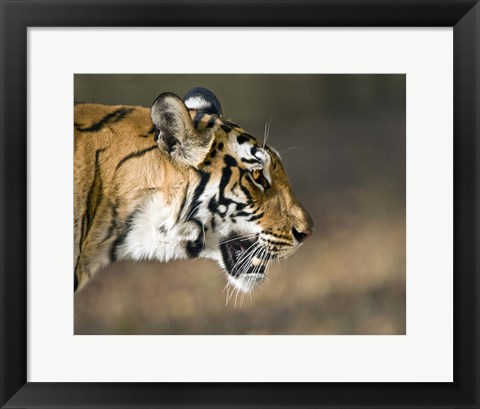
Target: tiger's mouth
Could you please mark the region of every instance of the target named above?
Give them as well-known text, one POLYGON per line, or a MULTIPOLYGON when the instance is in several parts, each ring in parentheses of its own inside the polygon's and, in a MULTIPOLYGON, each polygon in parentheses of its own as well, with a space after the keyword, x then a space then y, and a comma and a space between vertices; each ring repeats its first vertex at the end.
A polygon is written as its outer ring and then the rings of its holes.
POLYGON ((223 242, 220 247, 221 248, 223 263, 229 275, 233 277, 237 277, 245 275, 256 275, 258 280, 265 274, 266 266, 265 262, 268 258, 266 251, 262 251, 257 239, 251 240, 236 236, 232 236, 223 242))

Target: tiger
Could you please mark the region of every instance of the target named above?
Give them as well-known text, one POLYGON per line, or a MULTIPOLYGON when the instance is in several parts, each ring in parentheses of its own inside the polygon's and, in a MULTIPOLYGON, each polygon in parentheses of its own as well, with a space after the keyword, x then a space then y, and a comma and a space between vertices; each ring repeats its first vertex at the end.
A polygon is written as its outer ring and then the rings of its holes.
POLYGON ((210 90, 196 86, 182 98, 171 92, 160 93, 150 108, 139 106, 74 103, 74 292, 81 289, 101 270, 119 260, 154 260, 165 262, 177 259, 207 258, 216 261, 224 272, 229 285, 239 292, 248 293, 265 279, 267 269, 272 260, 284 259, 298 249, 314 231, 313 219, 295 196, 278 152, 253 136, 223 115, 219 100, 210 90))

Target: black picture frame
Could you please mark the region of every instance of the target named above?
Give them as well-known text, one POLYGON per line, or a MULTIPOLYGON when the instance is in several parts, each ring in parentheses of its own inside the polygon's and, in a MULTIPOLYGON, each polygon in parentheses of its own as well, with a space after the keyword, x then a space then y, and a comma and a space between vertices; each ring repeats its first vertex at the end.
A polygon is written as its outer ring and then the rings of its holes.
POLYGON ((1 136, 0 140, 1 168, 1 297, 0 404, 1 408, 45 408, 49 407, 78 408, 120 407, 124 408, 153 407, 237 407, 320 407, 364 407, 401 408, 406 407, 479 408, 479 235, 479 193, 480 7, 477 0, 429 0, 425 1, 373 0, 343 0, 329 1, 295 0, 273 1, 262 0, 238 1, 193 0, 177 1, 98 1, 0 0, 1 26, 1 136), (336 26, 453 27, 454 35, 454 383, 162 383, 27 383, 27 74, 27 27, 56 27, 213 26, 336 26))

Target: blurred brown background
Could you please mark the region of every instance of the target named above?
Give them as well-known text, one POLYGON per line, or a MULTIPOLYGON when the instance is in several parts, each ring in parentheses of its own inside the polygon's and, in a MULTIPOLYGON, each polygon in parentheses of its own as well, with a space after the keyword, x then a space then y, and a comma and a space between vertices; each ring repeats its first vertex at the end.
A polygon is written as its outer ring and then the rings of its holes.
POLYGON ((316 232, 292 257, 273 266, 266 282, 240 305, 231 301, 226 306, 225 279, 216 263, 205 260, 190 260, 166 263, 120 263, 99 274, 84 290, 75 295, 75 334, 405 334, 406 208, 406 79, 404 75, 75 75, 75 101, 150 106, 158 94, 167 90, 182 96, 194 86, 203 86, 213 91, 221 102, 224 114, 257 137, 263 138, 265 121, 272 120, 268 143, 279 151, 296 194, 315 220, 316 232))

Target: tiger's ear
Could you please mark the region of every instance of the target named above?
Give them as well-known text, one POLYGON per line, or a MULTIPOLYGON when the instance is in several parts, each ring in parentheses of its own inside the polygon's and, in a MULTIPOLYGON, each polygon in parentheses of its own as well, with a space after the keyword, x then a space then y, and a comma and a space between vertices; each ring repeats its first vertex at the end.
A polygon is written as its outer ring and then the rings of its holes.
POLYGON ((216 96, 209 90, 205 88, 201 87, 195 87, 186 94, 183 99, 186 106, 190 109, 194 109, 201 112, 208 114, 222 115, 222 111, 220 103, 216 96))
POLYGON ((151 109, 151 119, 158 132, 157 144, 165 150, 176 160, 190 166, 196 166, 201 163, 209 151, 211 140, 211 136, 196 132, 191 117, 185 104, 181 98, 172 93, 161 93, 154 102, 151 109))

